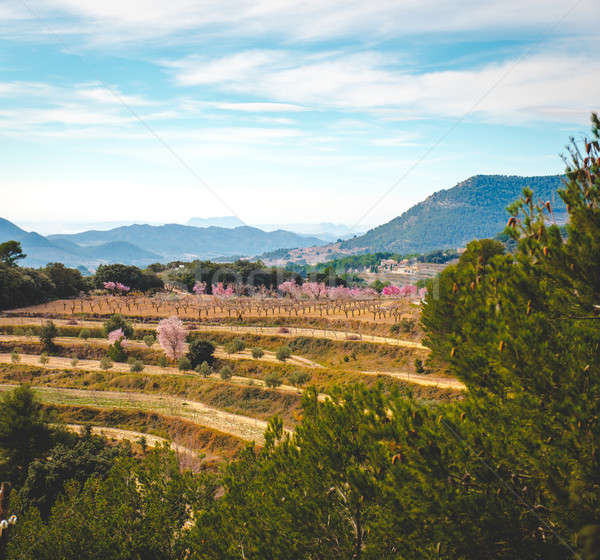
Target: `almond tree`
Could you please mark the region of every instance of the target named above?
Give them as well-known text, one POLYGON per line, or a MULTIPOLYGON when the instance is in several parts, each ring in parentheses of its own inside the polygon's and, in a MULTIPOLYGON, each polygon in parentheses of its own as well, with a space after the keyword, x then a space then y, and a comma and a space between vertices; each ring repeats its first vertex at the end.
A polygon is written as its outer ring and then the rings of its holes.
POLYGON ((173 360, 177 360, 183 356, 185 352, 185 343, 187 332, 181 320, 174 316, 169 318, 161 320, 157 328, 158 341, 161 347, 169 358, 173 360))

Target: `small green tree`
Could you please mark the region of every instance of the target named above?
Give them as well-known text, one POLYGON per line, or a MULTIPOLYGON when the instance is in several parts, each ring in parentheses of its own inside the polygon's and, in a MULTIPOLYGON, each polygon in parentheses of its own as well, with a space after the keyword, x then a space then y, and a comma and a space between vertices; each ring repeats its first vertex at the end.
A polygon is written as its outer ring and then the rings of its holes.
POLYGON ((58 330, 56 326, 53 321, 49 320, 44 322, 40 328, 39 335, 43 350, 50 352, 55 351, 56 347, 54 343, 54 339, 58 334, 58 330))
POLYGON ((228 380, 232 378, 233 374, 231 367, 227 366, 223 366, 220 371, 219 374, 222 380, 228 380))
POLYGON ((281 378, 277 373, 274 372, 269 374, 265 377, 265 383, 267 387, 271 388, 275 388, 279 387, 282 383, 282 379, 281 378))
POLYGON ((91 337, 91 333, 89 329, 85 328, 82 328, 79 333, 79 338, 86 340, 90 338, 91 337))
POLYGON ((107 356, 105 356, 100 359, 99 365, 102 370, 107 370, 112 368, 113 366, 112 360, 107 356))
POLYGON ((120 314, 112 314, 104 323, 104 335, 107 336, 111 332, 122 328, 123 333, 126 338, 132 338, 134 333, 132 324, 121 316, 120 314))
POLYGON ((213 363, 213 358, 215 347, 213 343, 207 340, 199 339, 193 339, 189 345, 187 356, 193 367, 194 368, 205 362, 209 364, 213 363))
POLYGON ((20 362, 21 358, 19 353, 16 348, 11 353, 11 362, 14 364, 16 364, 20 362))
POLYGON ((276 351, 276 358, 281 361, 285 361, 290 358, 292 353, 290 348, 286 345, 284 345, 279 347, 276 351))
POLYGON ((192 364, 189 358, 185 356, 181 358, 180 358, 178 362, 178 366, 179 370, 184 371, 188 371, 192 369, 192 364))
POLYGON ((200 365, 196 366, 195 371, 197 372, 204 377, 209 377, 212 371, 212 367, 205 361, 200 364, 200 365))
POLYGON ((254 348, 253 348, 251 352, 254 359, 259 359, 263 357, 264 355, 264 351, 260 348, 256 347, 254 348))
POLYGON ((311 377, 309 373, 301 371, 297 371, 292 373, 289 377, 289 381, 293 386, 298 387, 304 385, 310 381, 311 377))
POLYGON ((148 347, 152 347, 156 340, 155 336, 151 335, 152 334, 148 334, 143 337, 143 341, 148 347))
POLYGON ((48 354, 46 352, 42 352, 39 359, 40 364, 45 365, 49 362, 48 354))

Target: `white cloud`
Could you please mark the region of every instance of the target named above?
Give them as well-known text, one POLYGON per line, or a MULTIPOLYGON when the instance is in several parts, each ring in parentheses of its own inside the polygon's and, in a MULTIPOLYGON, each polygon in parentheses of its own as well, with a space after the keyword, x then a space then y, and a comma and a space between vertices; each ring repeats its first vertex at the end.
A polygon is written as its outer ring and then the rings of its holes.
POLYGON ((239 102, 235 103, 214 103, 213 106, 219 109, 232 111, 255 112, 293 112, 306 111, 307 108, 299 105, 283 103, 261 102, 250 102, 242 103, 239 102))
MULTIPOLYGON (((572 11, 569 5, 557 0, 495 0, 484 2, 477 0, 378 0, 372 3, 360 0, 232 0, 225 4, 217 0, 172 0, 165 2, 150 0, 124 1, 115 0, 27 0, 33 12, 54 23, 59 16, 77 18, 79 26, 73 26, 70 32, 88 35, 95 41, 134 41, 142 39, 154 40, 160 36, 174 35, 191 30, 201 30, 207 34, 233 33, 242 36, 278 34, 298 40, 335 37, 360 34, 366 38, 410 35, 425 32, 461 32, 489 30, 514 33, 516 21, 520 29, 546 29, 563 17, 561 28, 573 28, 595 32, 599 7, 596 0, 581 0, 572 11)), ((5 10, 15 17, 23 17, 23 7, 13 0, 5 10)), ((39 25, 37 32, 47 33, 46 26, 39 25)))
POLYGON ((225 92, 265 98, 277 103, 347 110, 369 111, 390 118, 413 118, 437 116, 458 116, 470 111, 487 119, 546 120, 586 121, 595 101, 600 98, 600 62, 593 57, 558 53, 532 54, 521 59, 489 64, 477 69, 412 73, 396 67, 394 60, 375 52, 337 54, 315 62, 302 55, 277 51, 271 56, 265 52, 251 51, 208 61, 185 59, 169 66, 175 73, 176 82, 185 86, 212 85, 225 92), (229 71, 234 65, 238 72, 229 71))

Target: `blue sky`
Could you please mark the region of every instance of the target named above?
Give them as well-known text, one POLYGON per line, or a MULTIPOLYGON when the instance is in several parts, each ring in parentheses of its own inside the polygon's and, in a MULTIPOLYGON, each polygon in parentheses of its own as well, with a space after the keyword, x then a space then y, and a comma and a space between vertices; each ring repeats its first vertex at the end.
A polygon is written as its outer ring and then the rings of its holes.
POLYGON ((10 0, 0 5, 0 182, 4 204, 0 215, 19 223, 127 220, 182 223, 192 216, 236 215, 247 223, 334 222, 365 226, 383 223, 435 191, 479 173, 536 175, 561 172, 563 166, 559 156, 570 136, 579 137, 587 131, 590 110, 597 110, 600 91, 597 27, 600 5, 596 0, 574 2, 493 0, 487 2, 322 0, 318 2, 151 0, 10 0))

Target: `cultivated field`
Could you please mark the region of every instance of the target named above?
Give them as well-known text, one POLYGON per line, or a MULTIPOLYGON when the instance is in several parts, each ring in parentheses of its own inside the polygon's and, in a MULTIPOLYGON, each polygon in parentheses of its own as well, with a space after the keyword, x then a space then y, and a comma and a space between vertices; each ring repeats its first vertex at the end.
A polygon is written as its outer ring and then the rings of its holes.
POLYGON ((420 343, 419 304, 403 298, 340 301, 332 300, 289 301, 282 298, 223 298, 165 293, 153 297, 131 296, 97 296, 65 300, 9 311, 0 316, 0 391, 26 381, 33 385, 41 401, 73 429, 87 420, 109 437, 136 441, 146 434, 145 444, 158 444, 168 440, 181 455, 197 454, 210 461, 233 456, 246 441, 261 445, 269 417, 280 415, 286 429, 291 430, 300 416, 302 390, 312 384, 323 400, 335 386, 358 382, 395 387, 424 399, 459 399, 464 386, 428 363, 428 349, 420 343), (155 332, 161 319, 178 316, 184 323, 189 337, 209 340, 215 347, 213 370, 202 373, 183 370, 165 356, 160 343, 141 340, 155 332), (129 363, 112 362, 108 368, 104 362, 110 344, 103 331, 104 322, 115 313, 130 320, 135 334, 124 345, 129 358, 142 364, 135 371, 129 363), (42 324, 51 319, 58 329, 52 353, 45 357, 39 335, 42 324), (231 351, 231 341, 242 341, 243 348, 231 351), (289 349, 283 358, 279 357, 282 345, 289 349))

